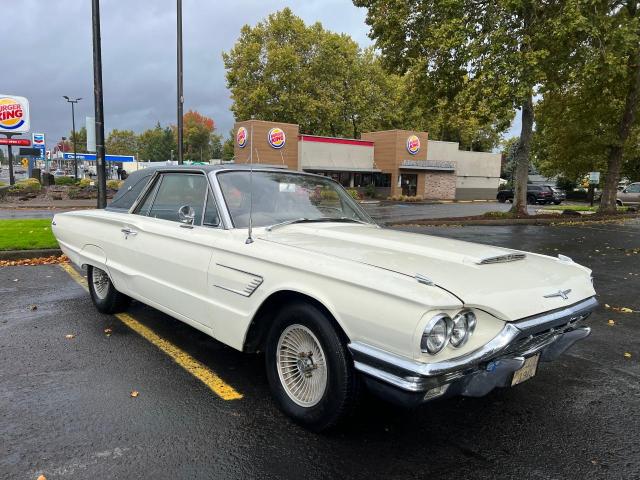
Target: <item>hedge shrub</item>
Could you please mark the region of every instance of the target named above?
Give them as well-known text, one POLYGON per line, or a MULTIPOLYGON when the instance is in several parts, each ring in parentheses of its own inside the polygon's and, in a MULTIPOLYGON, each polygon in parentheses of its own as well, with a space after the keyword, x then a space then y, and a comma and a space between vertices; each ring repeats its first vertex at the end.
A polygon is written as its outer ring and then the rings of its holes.
POLYGON ((119 190, 124 182, 125 181, 119 180, 108 180, 106 183, 107 188, 110 189, 115 190, 119 190))
POLYGON ((62 176, 60 177, 55 177, 55 185, 73 185, 77 182, 76 181, 73 177, 62 176))
POLYGON ((15 193, 33 193, 41 191, 41 184, 37 179, 33 178, 29 178, 17 181, 9 190, 15 193))

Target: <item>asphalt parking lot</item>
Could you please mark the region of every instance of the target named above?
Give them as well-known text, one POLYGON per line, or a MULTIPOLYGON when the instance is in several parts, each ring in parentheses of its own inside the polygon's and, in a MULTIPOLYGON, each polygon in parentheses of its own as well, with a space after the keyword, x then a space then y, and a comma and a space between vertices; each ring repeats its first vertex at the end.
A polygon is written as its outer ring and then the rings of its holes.
POLYGON ((626 224, 575 226, 434 227, 409 230, 556 255, 560 252, 593 269, 601 305, 630 308, 635 313, 622 313, 602 307, 589 318, 594 333, 555 363, 542 365, 536 377, 512 389, 495 391, 481 399, 451 399, 426 405, 416 410, 402 410, 372 398, 365 398, 358 414, 338 432, 316 435, 294 425, 277 410, 269 395, 261 357, 244 355, 155 310, 134 302, 129 313, 137 322, 211 372, 240 395, 227 401, 156 345, 117 318, 96 312, 85 290, 60 266, 0 267, 0 479, 73 478, 363 478, 467 478, 562 479, 640 478, 640 363, 640 252, 640 222, 626 224))

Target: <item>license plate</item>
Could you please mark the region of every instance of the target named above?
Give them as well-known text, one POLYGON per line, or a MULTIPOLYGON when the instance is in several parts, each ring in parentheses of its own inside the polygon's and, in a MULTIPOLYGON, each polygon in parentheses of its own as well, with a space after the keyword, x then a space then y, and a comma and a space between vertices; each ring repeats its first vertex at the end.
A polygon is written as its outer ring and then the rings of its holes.
POLYGON ((539 354, 533 356, 526 359, 522 367, 514 373, 512 380, 511 385, 512 386, 519 384, 533 377, 536 373, 539 360, 539 354))

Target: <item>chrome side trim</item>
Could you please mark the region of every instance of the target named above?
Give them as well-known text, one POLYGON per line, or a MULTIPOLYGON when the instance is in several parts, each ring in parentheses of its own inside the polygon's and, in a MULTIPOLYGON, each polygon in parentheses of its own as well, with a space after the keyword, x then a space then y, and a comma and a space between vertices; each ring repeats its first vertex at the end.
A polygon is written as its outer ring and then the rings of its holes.
POLYGON ((232 288, 218 284, 212 285, 218 288, 247 297, 249 297, 262 285, 263 281, 263 277, 250 272, 245 271, 240 269, 217 263, 216 265, 220 267, 236 271, 253 277, 242 289, 238 289, 232 288))

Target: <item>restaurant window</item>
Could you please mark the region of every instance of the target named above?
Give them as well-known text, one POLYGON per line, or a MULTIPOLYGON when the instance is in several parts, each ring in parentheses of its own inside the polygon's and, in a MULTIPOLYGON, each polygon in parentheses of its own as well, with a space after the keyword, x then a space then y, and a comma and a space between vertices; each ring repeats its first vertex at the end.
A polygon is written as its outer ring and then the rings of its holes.
POLYGON ((339 175, 339 183, 344 187, 349 187, 350 185, 350 179, 351 175, 350 172, 340 172, 339 175))
POLYGON ((388 188, 391 187, 391 174, 385 173, 375 173, 373 176, 373 182, 376 187, 384 188, 388 188))

